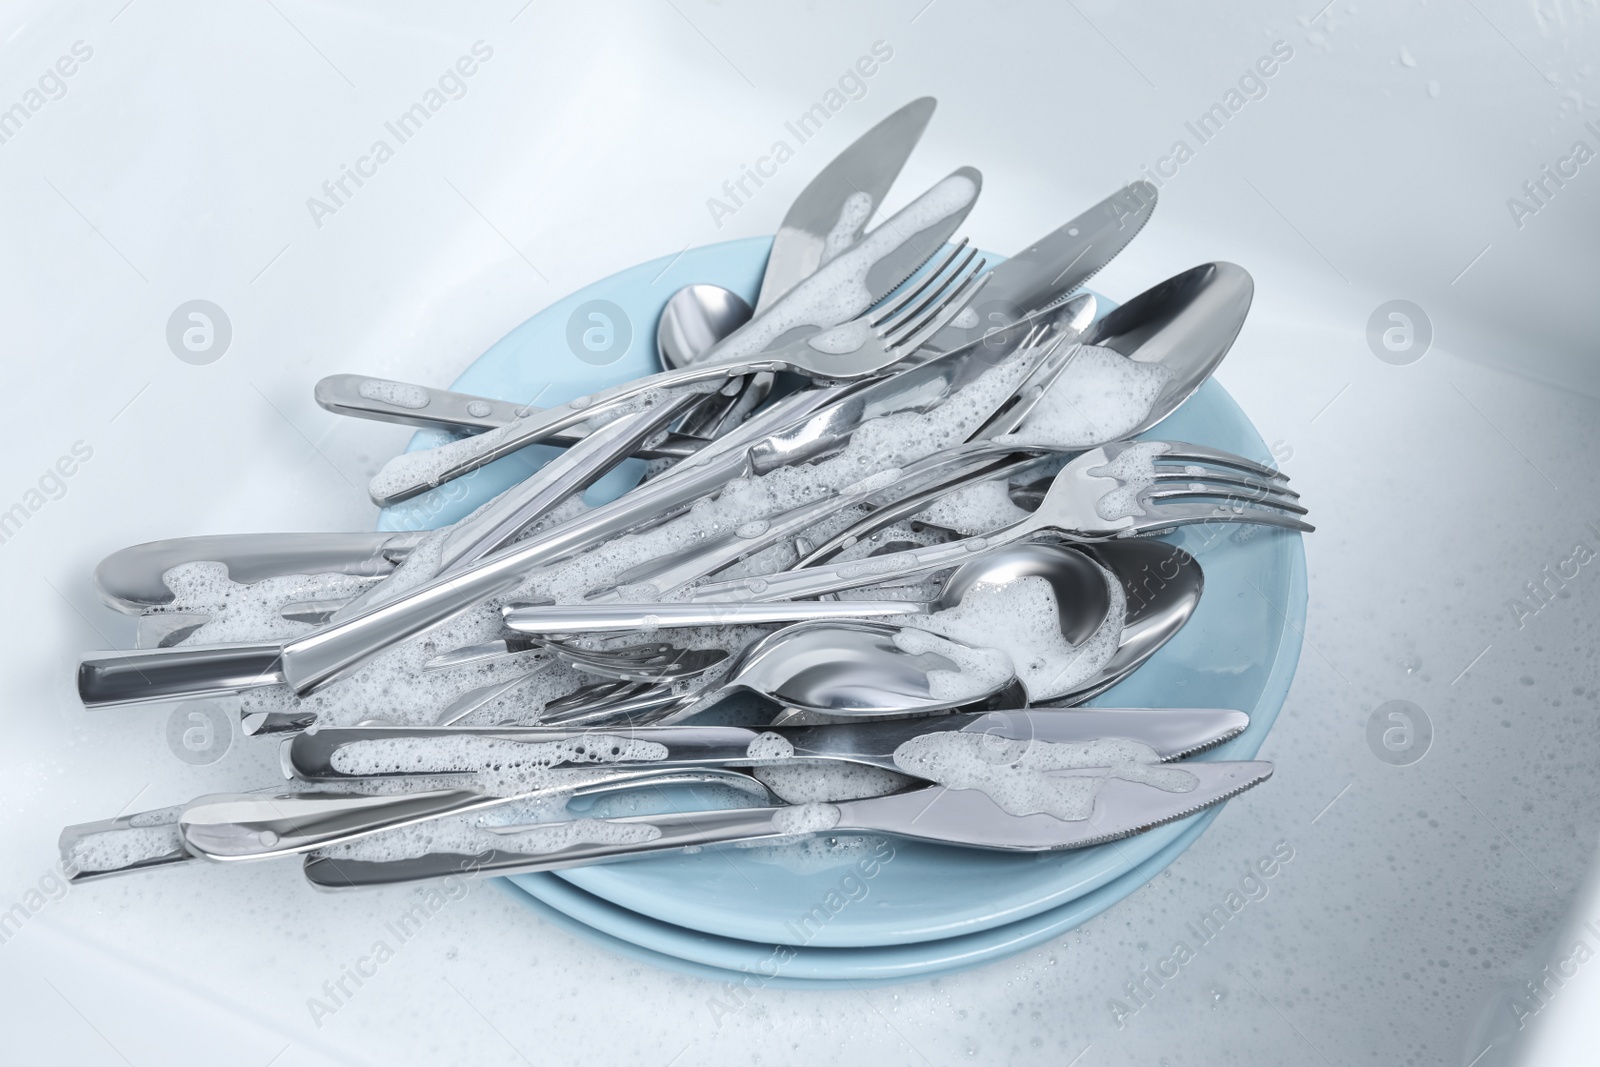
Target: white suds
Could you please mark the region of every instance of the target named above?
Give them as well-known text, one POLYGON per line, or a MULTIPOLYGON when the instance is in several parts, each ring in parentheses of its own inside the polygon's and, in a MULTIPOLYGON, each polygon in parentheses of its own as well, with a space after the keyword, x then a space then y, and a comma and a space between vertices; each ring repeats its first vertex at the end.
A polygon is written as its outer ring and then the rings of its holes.
POLYGON ((1074 648, 1061 634, 1059 608, 1051 585, 1042 577, 1028 576, 1001 585, 977 584, 967 591, 960 605, 931 615, 906 620, 907 625, 937 632, 975 646, 983 642, 1006 649, 1017 674, 1033 702, 1059 697, 1094 679, 1116 652, 1125 620, 1126 601, 1121 583, 1102 569, 1110 601, 1108 614, 1091 636, 1074 648))
POLYGON ((829 830, 837 826, 843 816, 840 809, 829 803, 814 802, 783 808, 772 816, 772 825, 780 832, 787 835, 815 833, 829 830))
POLYGON ((1171 371, 1162 364, 1133 361, 1110 349, 1089 345, 1083 346, 1049 392, 1041 399, 1018 430, 1004 439, 1027 443, 1091 447, 1124 438, 1146 419, 1163 386, 1171 379, 1171 371))
POLYGON ((753 769, 754 776, 786 803, 797 804, 843 801, 898 792, 916 779, 887 769, 868 765, 833 761, 805 761, 782 765, 765 765, 753 769))
POLYGON ((177 823, 182 810, 181 805, 142 813, 129 818, 129 827, 86 834, 74 840, 66 858, 67 864, 80 872, 88 873, 121 870, 141 861, 152 860, 184 850, 177 823))
POLYGON ((373 835, 316 853, 324 856, 373 862, 392 862, 433 854, 476 856, 490 850, 529 855, 546 855, 584 844, 631 845, 648 843, 662 836, 659 828, 647 822, 634 823, 582 818, 540 822, 504 831, 490 830, 488 820, 473 817, 435 820, 397 830, 373 835))
POLYGON ((1027 518, 1029 513, 1015 504, 1009 497, 1009 484, 1001 479, 972 484, 944 495, 917 517, 921 520, 951 530, 963 536, 983 534, 1012 525, 1027 518))
POLYGON ((839 217, 824 239, 819 265, 826 264, 849 249, 870 218, 874 207, 872 195, 858 189, 849 195, 842 205, 839 217))
MULTIPOLYGON (((286 605, 304 602, 341 602, 370 589, 375 579, 349 574, 279 575, 247 585, 231 581, 226 564, 215 562, 192 562, 169 569, 161 578, 175 598, 162 612, 205 614, 211 618, 187 640, 193 644, 227 643, 278 639, 296 636, 312 629, 311 623, 286 621, 280 613, 286 605)), ((388 567, 375 564, 374 569, 380 572, 388 567)))
POLYGON ((1175 767, 1160 766, 1160 757, 1150 746, 1130 740, 1110 739, 1077 744, 999 739, 989 734, 951 731, 920 735, 901 744, 893 754, 897 766, 914 775, 956 789, 976 789, 988 795, 1005 811, 1016 816, 1040 813, 1071 821, 1087 819, 1093 812, 1095 799, 1105 779, 1116 778, 1149 785, 1167 792, 1189 792, 1199 783, 1195 775, 1175 767), (1065 776, 1048 773, 1075 770, 1093 773, 1065 776))
POLYGON ((946 639, 924 629, 902 628, 892 638, 896 647, 911 655, 933 654, 952 662, 956 669, 930 669, 926 675, 930 692, 935 700, 943 703, 979 700, 1001 689, 1016 676, 1010 655, 999 648, 978 646, 946 639))
POLYGON ((1153 458, 1166 452, 1168 447, 1164 442, 1144 442, 1130 446, 1105 465, 1092 468, 1086 473, 1094 477, 1115 477, 1124 484, 1103 494, 1096 503, 1096 512, 1104 520, 1113 522, 1123 518, 1143 516, 1147 513, 1139 506, 1139 495, 1154 484, 1156 473, 1153 458))
POLYGON ((394 774, 446 774, 470 772, 477 787, 502 796, 548 783, 548 770, 561 765, 648 763, 666 759, 670 753, 666 746, 650 741, 598 733, 587 733, 566 740, 545 742, 517 742, 505 738, 455 734, 436 737, 397 737, 353 742, 340 747, 331 758, 333 768, 344 775, 367 776, 394 774))
POLYGON ((367 379, 362 381, 358 387, 358 392, 363 398, 410 409, 420 409, 429 405, 429 396, 427 390, 415 385, 385 380, 367 379))
POLYGON ((750 742, 746 754, 748 758, 758 760, 786 760, 794 757, 794 748, 790 741, 781 735, 771 732, 765 732, 750 742))

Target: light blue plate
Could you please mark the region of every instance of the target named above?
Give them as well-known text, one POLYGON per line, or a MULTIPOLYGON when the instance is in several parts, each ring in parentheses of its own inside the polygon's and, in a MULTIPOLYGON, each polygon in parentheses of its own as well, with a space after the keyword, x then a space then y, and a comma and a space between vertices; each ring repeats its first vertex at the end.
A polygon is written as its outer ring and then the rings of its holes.
POLYGON ((1146 884, 1181 854, 1215 817, 1216 809, 1190 820, 1185 832, 1154 856, 1111 883, 1040 915, 980 932, 951 938, 875 948, 796 948, 750 942, 693 931, 642 916, 599 899, 557 879, 538 884, 535 891, 522 884, 540 876, 519 876, 502 880, 509 890, 549 922, 628 957, 720 982, 732 982, 779 988, 822 988, 893 984, 961 971, 1018 953, 1054 938, 1091 919, 1146 884))
MULTIPOLYGON (((1076 902, 1137 888, 1126 876, 1192 841, 1214 812, 1108 846, 1059 854, 1023 856, 901 842, 864 897, 833 916, 802 950, 807 954, 882 946, 927 945, 919 960, 890 965, 882 977, 971 964, 949 962, 968 951, 994 954, 1030 929, 1042 940, 1087 917, 1076 902), (955 941, 987 932, 983 946, 956 947, 955 941)), ((1220 533, 1191 529, 1172 538, 1200 558, 1208 584, 1199 609, 1186 628, 1139 672, 1095 702, 1104 705, 1233 707, 1251 711, 1251 730, 1207 758, 1248 758, 1256 753, 1286 694, 1298 651, 1305 604, 1303 556, 1298 535, 1223 526, 1220 533)), ((765 960, 773 943, 796 941, 790 926, 835 889, 846 868, 797 873, 760 854, 728 849, 518 879, 523 888, 551 906, 619 936, 667 949, 675 930, 693 946, 675 954, 723 968, 753 944, 765 960)), ((754 239, 694 250, 620 273, 547 308, 492 347, 454 384, 458 390, 547 405, 654 370, 653 339, 656 317, 669 294, 690 281, 715 282, 753 297, 765 260, 768 240, 754 239), (583 329, 600 349, 625 320, 633 342, 603 367, 584 344, 583 329), (597 310, 617 322, 590 318, 596 299, 616 306, 597 310)), ((511 456, 466 479, 384 513, 382 529, 418 528, 452 522, 518 479, 552 453, 511 456)), ((1270 458, 1251 424, 1214 381, 1157 430, 1157 436, 1207 443, 1266 461, 1270 458)), ((616 494, 639 474, 621 470, 594 492, 616 494)), ((842 962, 819 958, 811 981, 833 977, 842 962)), ((412 448, 439 440, 420 433, 412 448)))

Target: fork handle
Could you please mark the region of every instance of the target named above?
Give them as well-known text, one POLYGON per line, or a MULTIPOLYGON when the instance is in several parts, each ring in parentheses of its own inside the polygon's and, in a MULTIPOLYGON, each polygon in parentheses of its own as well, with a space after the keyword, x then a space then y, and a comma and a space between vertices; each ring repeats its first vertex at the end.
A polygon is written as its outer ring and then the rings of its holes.
POLYGON ((554 436, 558 432, 607 413, 649 392, 712 383, 718 388, 727 381, 753 372, 785 370, 787 364, 780 360, 748 359, 667 371, 625 383, 550 408, 528 410, 528 414, 496 430, 451 442, 420 453, 406 453, 392 458, 371 482, 374 499, 402 500, 465 475, 497 459, 554 436), (419 456, 435 457, 431 460, 420 460, 419 456))
MULTIPOLYGON (((351 417, 444 431, 478 433, 506 426, 526 414, 540 410, 529 405, 363 375, 335 373, 318 381, 313 394, 318 405, 331 412, 351 417), (384 394, 407 399, 406 405, 381 399, 384 394)), ((684 458, 705 444, 699 436, 670 434, 664 440, 635 450, 632 456, 643 459, 684 458)), ((548 440, 552 445, 569 446, 584 439, 587 430, 571 428, 553 433, 548 440)))
POLYGON ((702 586, 693 594, 692 602, 738 601, 759 602, 809 598, 874 584, 891 579, 897 580, 931 573, 959 565, 982 551, 1016 542, 1039 531, 1041 525, 1031 516, 1014 525, 980 536, 852 561, 831 563, 764 577, 754 577, 702 586))

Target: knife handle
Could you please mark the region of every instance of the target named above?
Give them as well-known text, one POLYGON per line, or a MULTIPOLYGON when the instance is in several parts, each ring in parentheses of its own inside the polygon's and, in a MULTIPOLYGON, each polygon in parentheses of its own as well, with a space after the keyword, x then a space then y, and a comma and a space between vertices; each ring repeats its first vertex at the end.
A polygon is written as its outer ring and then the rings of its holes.
POLYGON ((502 875, 546 871, 697 847, 777 839, 811 831, 799 820, 786 829, 784 824, 798 808, 761 807, 581 821, 578 825, 555 823, 500 829, 506 847, 489 849, 475 856, 434 853, 408 860, 370 861, 311 855, 304 863, 304 875, 314 886, 330 890, 401 883, 453 875, 502 875))
POLYGON ((168 648, 107 655, 81 661, 77 678, 79 696, 87 709, 235 693, 246 689, 282 683, 279 661, 282 647, 274 643, 168 648))

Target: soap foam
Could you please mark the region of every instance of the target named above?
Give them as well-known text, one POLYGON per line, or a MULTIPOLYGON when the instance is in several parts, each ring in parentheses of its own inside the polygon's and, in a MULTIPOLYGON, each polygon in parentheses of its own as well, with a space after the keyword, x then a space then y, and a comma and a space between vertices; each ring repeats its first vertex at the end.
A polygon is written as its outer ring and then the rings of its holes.
POLYGON ((1052 388, 1040 400, 1017 431, 1001 439, 1026 443, 1090 447, 1126 437, 1146 419, 1162 389, 1172 379, 1172 372, 1163 364, 1134 361, 1108 348, 1084 344, 1052 388))
POLYGON ((945 528, 965 537, 984 534, 1013 525, 1028 518, 1030 513, 1017 506, 1009 497, 1009 484, 1003 480, 989 480, 968 485, 943 496, 918 516, 920 520, 945 528))
POLYGON ((841 207, 839 218, 824 238, 819 265, 825 265, 850 248, 870 218, 874 207, 873 197, 868 193, 858 190, 848 196, 841 207))
POLYGON ((669 748, 656 742, 600 733, 586 733, 566 740, 542 742, 522 742, 500 737, 456 734, 434 737, 395 737, 351 742, 337 749, 331 759, 333 768, 344 775, 369 776, 392 774, 444 774, 472 772, 472 784, 487 792, 502 796, 549 784, 548 770, 559 765, 648 763, 667 759, 669 748))
POLYGON ((955 663, 957 670, 935 669, 928 671, 926 676, 930 692, 935 700, 946 703, 976 701, 996 692, 1008 684, 1016 675, 1011 656, 1000 648, 977 646, 944 638, 924 629, 902 628, 892 638, 896 647, 911 655, 935 654, 955 663))
POLYGON ((358 394, 366 399, 415 410, 425 408, 430 401, 428 392, 421 387, 412 384, 376 379, 365 379, 358 386, 358 394))
POLYGON ((84 834, 73 842, 66 859, 69 866, 80 872, 90 873, 122 870, 142 861, 153 860, 184 849, 177 823, 183 806, 172 807, 140 813, 131 817, 127 827, 84 834))
POLYGON ((832 803, 812 802, 779 809, 772 817, 772 826, 781 833, 787 835, 796 835, 822 832, 833 828, 838 825, 842 817, 842 811, 832 803))
POLYGON ((785 803, 798 804, 836 802, 894 793, 909 786, 915 779, 888 769, 862 764, 818 760, 757 767, 752 770, 753 775, 785 803))
POLYGON ((396 830, 372 835, 315 853, 325 857, 373 862, 393 862, 434 854, 476 856, 492 850, 533 856, 548 855, 584 844, 613 845, 645 844, 662 836, 659 828, 649 823, 630 823, 588 818, 566 819, 519 826, 509 832, 495 832, 482 820, 471 817, 433 820, 396 830))
POLYGON ((1012 815, 1047 814, 1070 822, 1090 818, 1098 793, 1106 780, 1115 778, 1145 784, 1167 792, 1188 792, 1195 788, 1199 780, 1191 773, 1175 767, 1160 766, 1160 755, 1148 745, 1129 740, 1113 739, 1076 743, 998 739, 989 734, 953 731, 920 735, 901 744, 893 754, 896 765, 911 774, 951 788, 979 790, 1012 815), (1093 771, 1083 775, 1057 775, 1063 771, 1093 771))
POLYGON ((746 757, 755 760, 786 760, 794 757, 794 747, 788 739, 774 732, 766 732, 753 739, 747 748, 746 757))
POLYGON ((1105 521, 1116 521, 1123 518, 1144 516, 1146 512, 1139 506, 1139 495, 1154 484, 1156 471, 1153 459, 1169 449, 1165 442, 1142 442, 1130 446, 1105 465, 1091 468, 1087 473, 1095 477, 1114 477, 1124 484, 1103 494, 1096 503, 1096 512, 1105 521))
POLYGON ((927 616, 908 619, 906 625, 939 633, 974 646, 985 643, 1005 648, 1032 702, 1059 697, 1094 679, 1117 651, 1125 622, 1126 598, 1120 582, 1102 568, 1110 603, 1106 618, 1081 645, 1074 647, 1061 635, 1058 604, 1052 586, 1042 577, 1026 576, 1002 585, 979 583, 967 590, 960 605, 927 616))

